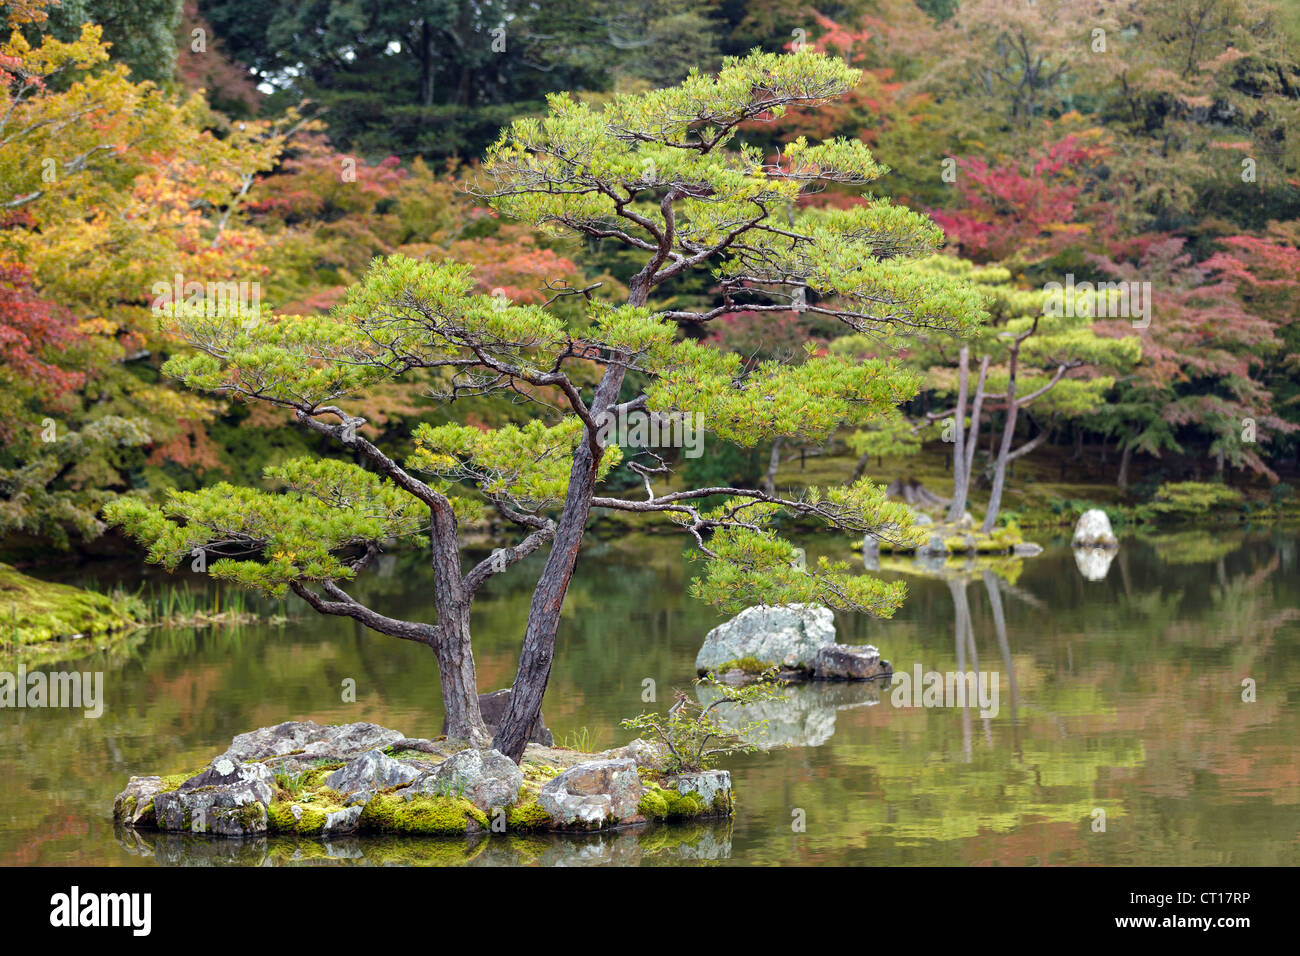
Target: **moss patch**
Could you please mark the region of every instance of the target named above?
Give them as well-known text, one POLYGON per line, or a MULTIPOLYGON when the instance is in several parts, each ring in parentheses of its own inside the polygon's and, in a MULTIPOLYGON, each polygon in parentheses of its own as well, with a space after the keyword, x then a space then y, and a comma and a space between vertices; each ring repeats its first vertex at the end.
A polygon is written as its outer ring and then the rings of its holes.
POLYGON ((730 794, 721 792, 717 795, 712 803, 708 803, 697 793, 680 794, 676 789, 662 787, 655 783, 649 783, 638 808, 642 815, 651 820, 681 820, 716 814, 727 815, 732 812, 733 806, 730 794))
POLYGON ((408 801, 399 794, 382 794, 374 797, 366 805, 359 820, 360 828, 385 832, 436 835, 463 834, 470 832, 472 823, 485 830, 490 825, 487 816, 466 799, 453 796, 418 796, 408 801))
POLYGON ((773 666, 774 662, 766 662, 750 656, 728 661, 713 669, 717 674, 724 674, 730 670, 737 669, 749 675, 760 675, 773 666))
POLYGON ((552 819, 539 804, 538 797, 541 789, 534 784, 526 782, 521 788, 516 804, 506 810, 506 823, 508 831, 530 831, 548 827, 552 819))
POLYGON ((25 646, 78 636, 91 637, 139 627, 144 613, 125 600, 70 586, 42 581, 23 574, 9 565, 0 563, 0 637, 5 645, 25 646))

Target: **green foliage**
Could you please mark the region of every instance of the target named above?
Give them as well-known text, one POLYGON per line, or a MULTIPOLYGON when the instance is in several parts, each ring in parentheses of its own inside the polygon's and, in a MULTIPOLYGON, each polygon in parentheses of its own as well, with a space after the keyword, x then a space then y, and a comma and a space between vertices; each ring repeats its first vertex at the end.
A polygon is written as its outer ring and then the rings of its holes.
MULTIPOLYGON (((462 425, 450 424, 436 427, 420 424, 414 435, 416 450, 408 460, 407 467, 453 480, 470 482, 491 500, 508 500, 530 511, 556 506, 567 493, 574 446, 583 438, 583 423, 574 417, 550 428, 536 419, 522 427, 507 425, 488 431, 462 425)), ((605 449, 598 473, 601 480, 621 461, 621 451, 616 445, 605 449)))
POLYGON ((650 735, 664 744, 668 752, 666 769, 670 774, 706 770, 722 755, 735 752, 753 752, 758 748, 749 740, 766 725, 765 719, 724 727, 714 712, 716 708, 725 704, 741 706, 782 699, 782 686, 772 680, 776 672, 774 667, 757 682, 738 687, 722 684, 711 674, 697 679, 695 685, 718 692, 718 696, 704 705, 680 692, 666 715, 647 713, 621 721, 621 726, 650 735))
MULTIPOLYGON (((691 594, 732 614, 754 604, 815 603, 841 609, 862 611, 889 618, 905 598, 906 585, 850 572, 849 563, 821 557, 812 564, 794 546, 763 526, 785 511, 781 505, 734 498, 705 513, 705 518, 723 525, 713 535, 706 550, 704 574, 692 580, 691 594), (743 524, 735 524, 736 517, 743 516, 743 524)), ((826 490, 809 489, 800 501, 802 515, 851 533, 873 531, 902 549, 916 547, 925 537, 925 529, 914 524, 914 514, 906 504, 889 501, 882 488, 864 479, 852 486, 826 490)))
POLYGON ((1152 501, 1150 506, 1159 513, 1187 516, 1199 515, 1240 505, 1243 495, 1237 490, 1221 484, 1197 482, 1180 482, 1161 484, 1152 501))
POLYGON ((428 515, 417 500, 402 493, 391 483, 353 464, 326 459, 299 459, 267 470, 267 477, 283 491, 267 492, 220 483, 197 492, 171 492, 159 507, 136 497, 121 497, 105 508, 105 517, 148 546, 148 559, 171 569, 188 557, 211 551, 213 561, 206 566, 213 577, 228 580, 275 595, 283 594, 289 582, 349 579, 355 570, 340 556, 343 552, 394 538, 417 540, 427 531, 428 515))

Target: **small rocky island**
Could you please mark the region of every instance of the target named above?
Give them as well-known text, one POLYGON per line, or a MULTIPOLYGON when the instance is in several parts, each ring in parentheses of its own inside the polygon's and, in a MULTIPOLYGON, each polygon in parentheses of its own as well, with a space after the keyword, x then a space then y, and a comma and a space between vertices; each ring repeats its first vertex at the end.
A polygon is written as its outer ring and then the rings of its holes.
POLYGON ((639 738, 618 749, 592 754, 529 743, 520 766, 494 750, 459 748, 445 740, 411 739, 400 732, 369 723, 322 725, 309 721, 293 721, 239 735, 206 768, 164 776, 133 776, 114 802, 114 819, 125 827, 237 837, 279 834, 319 836, 355 833, 438 835, 598 830, 664 821, 729 816, 733 809, 730 774, 722 769, 669 775, 663 750, 639 738))
POLYGON ((891 662, 882 659, 877 648, 870 645, 847 645, 837 643, 833 612, 825 606, 806 604, 751 606, 709 632, 696 658, 697 673, 717 673, 722 681, 731 682, 758 675, 776 667, 778 680, 791 681, 804 679, 821 680, 870 680, 892 676, 891 662))

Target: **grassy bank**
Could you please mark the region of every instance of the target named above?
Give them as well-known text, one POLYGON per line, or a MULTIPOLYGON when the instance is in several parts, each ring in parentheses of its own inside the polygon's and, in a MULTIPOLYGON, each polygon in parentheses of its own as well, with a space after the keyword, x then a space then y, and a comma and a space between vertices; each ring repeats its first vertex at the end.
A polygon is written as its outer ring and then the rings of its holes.
POLYGON ((43 581, 24 574, 7 564, 0 563, 0 647, 11 651, 55 641, 67 641, 97 638, 113 633, 131 630, 142 626, 147 615, 142 603, 122 595, 111 596, 71 586, 43 581))

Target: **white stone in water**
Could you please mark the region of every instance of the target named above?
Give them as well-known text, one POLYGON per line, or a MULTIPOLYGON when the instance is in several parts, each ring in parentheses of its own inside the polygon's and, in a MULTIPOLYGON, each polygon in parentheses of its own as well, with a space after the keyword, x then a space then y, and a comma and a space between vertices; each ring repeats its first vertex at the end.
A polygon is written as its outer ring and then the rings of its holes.
POLYGON ((1081 515, 1076 525, 1073 537, 1074 547, 1097 548, 1113 548, 1118 546, 1118 540, 1112 530, 1110 522, 1105 512, 1099 509, 1090 509, 1081 515))
POLYGON ((774 664, 792 668, 807 668, 820 648, 835 643, 836 633, 832 611, 823 606, 806 604, 768 606, 762 605, 749 608, 709 632, 697 656, 696 667, 698 671, 713 670, 728 662, 745 658, 752 658, 770 665, 774 664))

